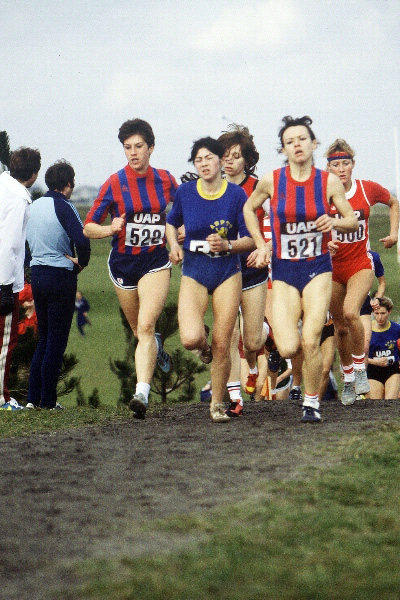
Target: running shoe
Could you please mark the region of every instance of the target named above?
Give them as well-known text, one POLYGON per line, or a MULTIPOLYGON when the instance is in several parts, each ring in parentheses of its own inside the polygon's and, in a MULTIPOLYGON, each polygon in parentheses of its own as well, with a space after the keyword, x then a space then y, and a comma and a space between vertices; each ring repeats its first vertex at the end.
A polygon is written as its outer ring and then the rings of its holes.
POLYGON ((344 406, 348 406, 353 405, 356 399, 355 382, 354 380, 349 382, 344 382, 341 398, 341 402, 344 406))
POLYGON ((301 406, 303 405, 303 400, 302 396, 301 389, 296 387, 297 388, 292 388, 289 393, 289 400, 301 406))
POLYGON ((307 406, 303 406, 303 415, 301 421, 301 422, 306 423, 319 423, 321 420, 319 411, 313 407, 307 406))
POLYGON ((155 336, 157 344, 157 364, 161 369, 165 373, 169 373, 172 368, 172 361, 170 355, 164 350, 160 333, 155 333, 155 336))
POLYGON ((256 389, 256 385, 258 373, 252 373, 254 374, 249 374, 247 380, 245 387, 245 392, 249 395, 255 394, 254 393, 256 389))
POLYGON ((64 408, 61 404, 57 402, 55 406, 50 410, 55 410, 59 411, 60 410, 64 410, 64 408))
POLYGON ((0 410, 11 411, 20 410, 25 408, 14 399, 12 397, 9 402, 7 402, 0 406, 0 410))
POLYGON ((243 405, 239 404, 241 403, 237 401, 231 401, 229 408, 224 412, 230 417, 236 417, 243 416, 243 405))
POLYGON ((230 417, 225 413, 224 406, 223 404, 215 404, 210 406, 210 414, 211 420, 215 423, 221 423, 230 421, 230 417))
POLYGON ((144 395, 140 393, 134 395, 129 404, 129 408, 133 411, 135 418, 140 419, 145 419, 147 408, 147 403, 146 399, 144 395))
POLYGON ((203 402, 210 402, 211 400, 212 393, 211 386, 211 381, 208 381, 206 385, 201 389, 200 394, 200 400, 203 402))
POLYGON ((268 367, 271 373, 275 373, 278 372, 281 358, 279 353, 278 350, 272 350, 269 355, 268 360, 268 367))
POLYGON ((366 369, 360 370, 355 370, 355 389, 356 395, 361 395, 366 394, 370 392, 370 385, 368 379, 366 369))

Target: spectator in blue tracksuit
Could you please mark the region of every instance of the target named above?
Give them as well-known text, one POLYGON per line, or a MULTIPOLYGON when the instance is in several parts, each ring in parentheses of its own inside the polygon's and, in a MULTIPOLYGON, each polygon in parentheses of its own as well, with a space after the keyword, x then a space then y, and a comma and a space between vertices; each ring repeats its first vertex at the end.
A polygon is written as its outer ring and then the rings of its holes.
POLYGON ((30 263, 32 275, 31 283, 38 321, 39 340, 31 365, 27 403, 28 408, 39 407, 45 409, 61 408, 57 401, 57 384, 74 312, 78 273, 88 264, 90 256, 90 242, 83 234, 83 225, 78 213, 70 199, 74 186, 75 173, 71 165, 62 159, 52 165, 46 172, 45 181, 50 191, 33 203, 27 228, 27 237, 32 258, 30 263))

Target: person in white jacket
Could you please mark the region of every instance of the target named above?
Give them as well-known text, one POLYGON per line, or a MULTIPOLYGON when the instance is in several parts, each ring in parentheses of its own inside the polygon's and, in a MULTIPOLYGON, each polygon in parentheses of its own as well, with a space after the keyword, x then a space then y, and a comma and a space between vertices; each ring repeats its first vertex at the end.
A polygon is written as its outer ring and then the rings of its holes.
POLYGON ((17 403, 10 398, 10 394, 7 386, 12 354, 18 339, 19 306, 18 293, 24 288, 24 269, 26 229, 31 201, 31 197, 28 188, 36 181, 41 164, 40 152, 36 149, 23 147, 12 152, 10 162, 10 172, 4 171, 0 176, 0 408, 12 410, 19 407, 17 403))

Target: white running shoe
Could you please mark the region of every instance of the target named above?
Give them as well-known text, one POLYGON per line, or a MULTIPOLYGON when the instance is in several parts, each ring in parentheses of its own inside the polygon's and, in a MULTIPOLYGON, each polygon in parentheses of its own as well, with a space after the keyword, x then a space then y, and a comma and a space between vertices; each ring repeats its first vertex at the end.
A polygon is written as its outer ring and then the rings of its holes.
POLYGON ((365 369, 355 370, 355 389, 356 395, 361 395, 366 394, 370 392, 370 385, 368 380, 367 373, 365 369))
POLYGON ((353 405, 356 399, 355 382, 354 380, 349 382, 344 382, 341 398, 341 402, 344 406, 348 406, 353 405))

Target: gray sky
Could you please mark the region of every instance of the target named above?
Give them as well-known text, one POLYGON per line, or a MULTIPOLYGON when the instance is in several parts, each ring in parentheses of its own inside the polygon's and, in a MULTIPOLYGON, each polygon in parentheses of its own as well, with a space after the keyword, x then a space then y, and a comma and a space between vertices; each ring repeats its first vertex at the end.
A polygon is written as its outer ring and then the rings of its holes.
POLYGON ((217 137, 231 121, 249 126, 260 154, 259 176, 283 163, 277 152, 277 134, 283 115, 310 115, 320 145, 315 155, 317 167, 324 168, 323 152, 336 137, 343 137, 356 149, 356 176, 376 181, 396 192, 394 127, 400 128, 400 55, 399 46, 400 0, 175 0, 127 0, 64 0, 0 0, 0 130, 8 131, 12 149, 24 145, 40 148, 42 156, 41 184, 47 167, 60 157, 69 160, 76 170, 76 184, 101 185, 110 174, 125 166, 125 157, 117 135, 120 124, 128 118, 140 117, 150 122, 157 138, 151 165, 170 170, 177 178, 192 166, 187 162, 193 140, 206 135, 217 137))

